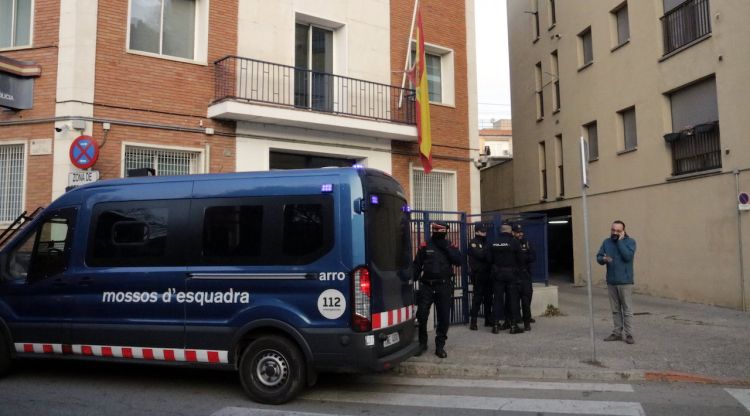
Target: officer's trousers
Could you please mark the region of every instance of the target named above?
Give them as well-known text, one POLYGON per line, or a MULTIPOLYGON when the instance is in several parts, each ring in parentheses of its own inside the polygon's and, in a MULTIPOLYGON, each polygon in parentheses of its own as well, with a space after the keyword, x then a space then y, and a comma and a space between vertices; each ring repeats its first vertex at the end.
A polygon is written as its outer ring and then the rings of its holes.
POLYGON ((417 319, 419 324, 418 333, 420 345, 427 345, 427 322, 431 306, 434 302, 436 311, 437 321, 435 343, 436 349, 442 349, 445 344, 450 321, 450 312, 453 294, 453 286, 450 280, 443 281, 435 281, 431 283, 420 281, 420 288, 418 294, 417 307, 417 319))
POLYGON ((531 303, 533 292, 533 286, 532 282, 530 278, 525 278, 520 280, 519 291, 521 307, 521 313, 524 324, 529 324, 531 319, 531 303))
POLYGON ((492 305, 493 283, 489 272, 480 272, 472 274, 473 286, 473 294, 470 312, 471 322, 476 322, 480 306, 483 305, 485 322, 493 322, 492 309, 492 305))
POLYGON ((494 317, 495 324, 505 321, 511 324, 520 321, 520 312, 518 306, 518 281, 514 273, 501 273, 493 276, 494 288, 494 303, 493 307, 494 317), (511 307, 509 316, 506 315, 506 298, 510 305, 516 305, 516 307, 511 307))

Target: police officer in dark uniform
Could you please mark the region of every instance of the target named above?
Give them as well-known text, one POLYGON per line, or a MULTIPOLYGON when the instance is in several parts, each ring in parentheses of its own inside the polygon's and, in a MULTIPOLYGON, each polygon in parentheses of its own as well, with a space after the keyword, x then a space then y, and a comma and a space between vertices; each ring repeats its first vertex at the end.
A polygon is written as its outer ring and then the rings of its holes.
POLYGON ((536 260, 536 256, 535 252, 529 243, 524 237, 524 233, 521 224, 514 224, 513 229, 513 233, 520 243, 523 260, 520 276, 519 292, 521 307, 521 314, 525 331, 531 331, 530 323, 534 322, 531 316, 531 302, 533 291, 531 268, 532 263, 536 260))
POLYGON ((480 305, 484 305, 484 326, 488 327, 493 325, 492 312, 492 281, 490 277, 490 265, 489 246, 487 243, 485 225, 479 224, 474 226, 475 237, 470 241, 467 254, 470 271, 470 276, 473 287, 473 295, 470 313, 470 330, 477 330, 477 318, 480 305))
POLYGON ((448 224, 441 222, 432 222, 431 227, 431 239, 418 250, 414 262, 415 280, 419 280, 420 286, 417 297, 417 317, 419 324, 419 340, 420 348, 417 355, 421 355, 427 348, 427 322, 431 306, 434 302, 436 307, 437 322, 435 342, 435 354, 441 358, 446 358, 447 354, 444 349, 450 318, 450 311, 454 289, 453 280, 453 266, 461 265, 461 254, 459 250, 451 245, 450 241, 446 239, 448 224))
POLYGON ((505 303, 506 295, 511 305, 518 305, 518 296, 519 274, 523 261, 520 244, 516 238, 511 234, 512 230, 511 224, 503 223, 501 227, 501 233, 498 237, 496 242, 492 243, 490 250, 490 254, 492 262, 491 273, 493 282, 494 302, 493 308, 494 316, 494 323, 492 332, 496 334, 502 330, 510 328, 510 334, 524 333, 517 323, 521 320, 518 307, 511 307, 510 316, 506 316, 505 303), (498 324, 503 321, 502 325, 498 324))

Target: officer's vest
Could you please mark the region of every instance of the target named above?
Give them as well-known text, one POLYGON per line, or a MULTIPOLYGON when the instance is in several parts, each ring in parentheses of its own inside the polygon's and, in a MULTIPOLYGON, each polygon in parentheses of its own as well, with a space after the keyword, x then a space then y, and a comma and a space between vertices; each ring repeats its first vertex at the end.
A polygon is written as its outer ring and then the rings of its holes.
POLYGON ((451 278, 453 273, 452 267, 446 253, 441 249, 432 244, 428 244, 425 249, 425 256, 423 266, 423 279, 428 280, 439 280, 451 278))

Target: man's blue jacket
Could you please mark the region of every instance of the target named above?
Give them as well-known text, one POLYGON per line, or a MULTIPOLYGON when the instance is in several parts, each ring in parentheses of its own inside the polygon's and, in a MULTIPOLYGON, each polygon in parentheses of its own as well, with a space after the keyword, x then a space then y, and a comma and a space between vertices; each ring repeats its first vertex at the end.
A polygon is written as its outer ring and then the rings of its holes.
POLYGON ((613 241, 609 238, 604 240, 597 254, 597 262, 601 265, 607 265, 606 282, 610 285, 614 285, 633 284, 634 280, 633 263, 634 257, 636 250, 636 243, 634 239, 626 235, 624 238, 618 241, 613 241), (605 263, 604 258, 605 253, 614 260, 610 263, 605 263))

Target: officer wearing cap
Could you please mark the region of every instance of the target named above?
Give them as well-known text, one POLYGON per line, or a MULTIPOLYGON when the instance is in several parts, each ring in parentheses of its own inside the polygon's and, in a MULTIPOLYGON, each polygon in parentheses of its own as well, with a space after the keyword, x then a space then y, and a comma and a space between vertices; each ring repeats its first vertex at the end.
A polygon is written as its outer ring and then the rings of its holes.
POLYGON ((492 305, 492 282, 490 278, 490 263, 489 248, 486 237, 487 233, 484 224, 478 224, 474 226, 475 236, 470 242, 467 255, 471 281, 473 286, 473 295, 470 313, 470 330, 477 330, 477 318, 480 305, 484 305, 484 315, 485 319, 484 326, 488 327, 493 325, 493 321, 491 313, 492 305))
POLYGON ((495 242, 491 244, 490 253, 492 262, 491 273, 493 282, 494 302, 493 307, 494 323, 492 331, 495 335, 501 330, 510 329, 511 334, 523 333, 516 323, 520 321, 518 307, 510 307, 510 314, 506 316, 505 303, 506 295, 512 305, 518 305, 518 287, 519 271, 523 263, 520 244, 512 234, 512 228, 510 223, 505 222, 501 226, 501 233, 495 242), (504 321, 502 325, 499 324, 504 321))
POLYGON ((441 358, 446 358, 447 354, 444 348, 447 337, 454 286, 453 281, 453 267, 461 264, 461 252, 447 240, 448 224, 441 222, 433 222, 430 227, 431 233, 431 239, 419 249, 414 260, 414 278, 420 282, 420 287, 417 297, 417 319, 419 323, 418 331, 420 348, 417 355, 421 355, 427 348, 427 322, 432 304, 436 306, 437 321, 435 343, 435 354, 441 358))
MULTIPOLYGON (((513 224, 513 234, 518 240, 520 244, 523 260, 520 276, 519 294, 521 307, 521 315, 523 322, 525 331, 531 331, 530 323, 535 322, 531 316, 531 303, 533 292, 533 287, 531 271, 531 265, 536 260, 536 256, 535 252, 529 243, 524 237, 524 233, 521 224, 513 224)), ((519 307, 516 303, 515 307, 519 307)))

